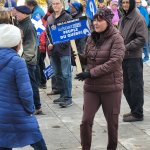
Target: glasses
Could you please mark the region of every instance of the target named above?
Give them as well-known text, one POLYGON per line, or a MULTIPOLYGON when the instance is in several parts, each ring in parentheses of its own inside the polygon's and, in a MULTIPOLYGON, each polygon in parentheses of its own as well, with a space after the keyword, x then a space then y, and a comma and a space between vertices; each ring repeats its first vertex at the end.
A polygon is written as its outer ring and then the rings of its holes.
POLYGON ((59 5, 61 3, 52 3, 52 5, 59 5))
POLYGON ((129 4, 129 1, 122 1, 122 4, 129 4))

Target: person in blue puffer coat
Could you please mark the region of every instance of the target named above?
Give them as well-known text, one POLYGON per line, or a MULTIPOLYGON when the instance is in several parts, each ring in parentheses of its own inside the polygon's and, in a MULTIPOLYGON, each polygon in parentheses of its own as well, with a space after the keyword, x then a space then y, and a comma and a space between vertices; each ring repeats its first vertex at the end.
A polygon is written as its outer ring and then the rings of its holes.
POLYGON ((12 150, 12 148, 16 148, 25 146, 30 145, 36 150, 47 150, 45 142, 39 129, 38 123, 34 115, 34 110, 33 93, 30 81, 26 64, 23 58, 20 57, 17 53, 20 47, 21 43, 21 34, 20 29, 13 25, 7 24, 0 24, 0 81, 0 150, 12 150))

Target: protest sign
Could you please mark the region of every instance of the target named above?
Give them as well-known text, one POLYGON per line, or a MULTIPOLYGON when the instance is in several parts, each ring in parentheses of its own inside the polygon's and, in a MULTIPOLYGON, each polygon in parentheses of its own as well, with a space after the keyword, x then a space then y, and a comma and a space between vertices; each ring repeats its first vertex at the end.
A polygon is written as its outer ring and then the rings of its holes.
POLYGON ((54 25, 50 25, 49 27, 51 38, 52 38, 52 42, 54 45, 60 43, 70 41, 71 43, 72 48, 76 55, 76 59, 75 59, 78 73, 82 72, 82 69, 78 55, 77 48, 75 43, 75 39, 83 38, 89 36, 91 34, 88 22, 87 17, 83 16, 85 17, 79 17, 81 18, 71 20, 54 25))
POLYGON ((82 18, 75 19, 60 23, 56 25, 51 25, 49 26, 51 38, 52 38, 52 43, 55 44, 59 43, 73 40, 86 37, 90 35, 90 30, 88 22, 87 17, 80 17, 82 18))
POLYGON ((45 76, 47 80, 54 76, 54 70, 52 66, 53 65, 50 65, 43 70, 45 76))

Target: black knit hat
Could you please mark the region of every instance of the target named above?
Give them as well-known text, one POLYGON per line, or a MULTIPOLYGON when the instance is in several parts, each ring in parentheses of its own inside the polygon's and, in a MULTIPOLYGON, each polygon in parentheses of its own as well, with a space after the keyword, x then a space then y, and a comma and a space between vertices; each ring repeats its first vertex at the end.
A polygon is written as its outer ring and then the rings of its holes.
POLYGON ((94 19, 98 17, 99 15, 101 17, 105 20, 110 24, 112 24, 112 19, 114 15, 111 10, 106 7, 103 7, 105 8, 98 9, 95 15, 94 14, 94 19))
POLYGON ((32 12, 31 11, 27 6, 23 5, 24 6, 19 6, 15 7, 16 10, 24 14, 31 14, 32 12))

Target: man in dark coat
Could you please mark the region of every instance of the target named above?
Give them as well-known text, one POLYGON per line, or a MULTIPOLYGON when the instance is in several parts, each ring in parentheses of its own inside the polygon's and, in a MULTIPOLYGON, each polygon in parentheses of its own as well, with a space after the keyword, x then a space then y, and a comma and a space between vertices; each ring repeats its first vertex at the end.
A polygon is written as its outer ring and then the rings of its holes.
MULTIPOLYGON (((36 27, 37 31, 37 38, 38 36, 37 44, 38 48, 37 53, 37 61, 36 76, 37 74, 36 78, 39 86, 39 88, 44 89, 46 89, 47 88, 46 83, 46 78, 43 71, 45 68, 45 64, 44 60, 46 56, 46 53, 41 53, 40 48, 40 39, 41 31, 40 33, 36 27)), ((37 0, 26 0, 26 4, 28 8, 29 7, 32 12, 31 17, 31 19, 35 20, 35 18, 42 19, 45 15, 44 11, 43 10, 38 4, 37 0)))
MULTIPOLYGON (((55 71, 55 75, 56 77, 59 81, 59 86, 61 87, 60 92, 60 98, 53 101, 55 104, 59 104, 62 107, 67 107, 72 105, 72 93, 71 95, 72 90, 72 86, 71 67, 71 47, 70 42, 63 42, 65 43, 61 43, 53 45, 53 43, 49 43, 48 48, 49 51, 51 51, 51 60, 53 67, 55 71)), ((61 0, 52 0, 52 5, 54 12, 48 19, 47 22, 48 25, 51 25, 64 22, 70 20, 72 17, 64 10, 63 9, 63 1, 61 0)))
POLYGON ((135 6, 135 0, 122 0, 121 3, 122 8, 124 13, 124 15, 121 20, 119 25, 119 29, 121 32, 124 39, 126 50, 124 59, 123 63, 123 67, 124 87, 124 94, 129 105, 131 110, 131 112, 123 115, 123 121, 128 122, 138 121, 142 121, 143 119, 143 109, 144 99, 143 78, 143 68, 142 53, 142 49, 147 39, 147 29, 145 21, 143 17, 136 9, 135 6))
POLYGON ((16 16, 19 22, 19 26, 20 28, 23 32, 23 52, 22 56, 25 60, 28 68, 29 74, 30 79, 33 91, 34 101, 36 111, 35 114, 42 114, 41 104, 40 102, 40 98, 37 81, 36 80, 36 76, 35 72, 37 63, 37 45, 36 47, 37 41, 37 37, 36 32, 34 26, 31 21, 30 16, 31 12, 29 8, 26 6, 19 6, 15 8, 16 10, 16 16))

